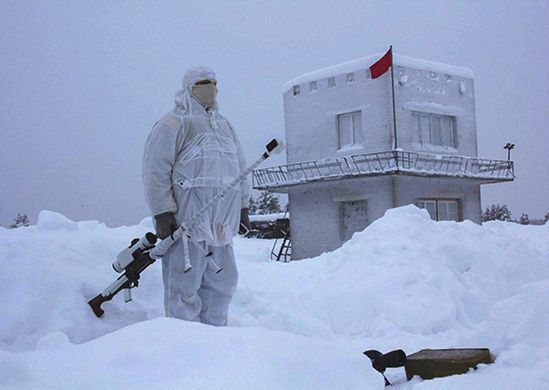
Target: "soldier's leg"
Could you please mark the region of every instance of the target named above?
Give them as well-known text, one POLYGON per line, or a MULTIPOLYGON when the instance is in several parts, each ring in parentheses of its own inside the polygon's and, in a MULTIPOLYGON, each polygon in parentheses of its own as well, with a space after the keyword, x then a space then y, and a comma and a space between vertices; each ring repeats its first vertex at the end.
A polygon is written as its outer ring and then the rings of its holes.
POLYGON ((202 303, 200 316, 201 322, 217 326, 223 326, 227 324, 227 317, 230 302, 235 291, 238 279, 238 274, 232 246, 227 245, 222 247, 210 247, 213 253, 212 258, 223 271, 217 274, 211 266, 205 270, 199 293, 202 303))
POLYGON ((182 240, 178 240, 170 249, 166 255, 162 258, 162 268, 164 287, 164 303, 166 316, 191 321, 200 321, 201 303, 200 297, 198 293, 207 263, 202 252, 191 242, 189 242, 189 252, 191 264, 193 269, 186 273, 184 271, 184 263, 183 244, 182 240))

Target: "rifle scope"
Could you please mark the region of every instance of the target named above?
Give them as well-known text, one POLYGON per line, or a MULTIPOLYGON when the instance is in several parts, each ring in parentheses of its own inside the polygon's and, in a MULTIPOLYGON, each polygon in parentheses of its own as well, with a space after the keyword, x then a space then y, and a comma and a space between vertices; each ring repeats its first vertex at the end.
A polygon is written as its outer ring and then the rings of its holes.
POLYGON ((123 273, 126 267, 130 264, 142 254, 146 250, 154 247, 158 238, 155 234, 148 232, 140 239, 134 239, 130 245, 119 253, 116 260, 112 264, 113 269, 118 273, 123 273))

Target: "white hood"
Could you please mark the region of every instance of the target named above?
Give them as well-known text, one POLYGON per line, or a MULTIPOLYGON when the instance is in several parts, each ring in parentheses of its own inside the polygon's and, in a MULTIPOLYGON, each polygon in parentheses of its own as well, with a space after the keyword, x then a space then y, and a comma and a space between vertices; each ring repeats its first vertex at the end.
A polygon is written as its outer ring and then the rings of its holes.
MULTIPOLYGON (((200 66, 188 70, 185 74, 182 81, 182 89, 177 92, 174 99, 177 109, 186 113, 190 114, 193 107, 192 100, 197 101, 191 94, 192 86, 198 81, 208 79, 217 81, 215 73, 210 67, 200 66)), ((210 109, 217 111, 217 102, 210 109)))

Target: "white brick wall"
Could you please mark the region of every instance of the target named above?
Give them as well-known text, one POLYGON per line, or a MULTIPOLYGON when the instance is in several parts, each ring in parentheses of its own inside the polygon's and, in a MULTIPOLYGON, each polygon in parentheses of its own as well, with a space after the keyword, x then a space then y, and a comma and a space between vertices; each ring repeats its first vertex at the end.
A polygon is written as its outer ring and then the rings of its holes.
POLYGON ((462 213, 461 214, 463 220, 469 220, 476 223, 481 223, 480 184, 473 180, 449 178, 437 178, 409 177, 401 176, 396 178, 395 183, 396 202, 398 207, 409 204, 417 204, 417 198, 457 199, 460 205, 462 213))
POLYGON ((368 179, 351 179, 338 181, 334 186, 334 182, 314 183, 303 186, 295 187, 289 191, 290 219, 290 227, 292 238, 292 259, 301 259, 316 256, 324 252, 334 250, 341 246, 342 242, 341 238, 340 201, 366 199, 368 206, 368 218, 370 222, 382 216, 386 210, 392 207, 391 188, 391 177, 376 177, 368 179))
POLYGON ((338 155, 337 115, 342 113, 361 110, 362 115, 364 147, 363 152, 375 152, 391 149, 391 114, 392 116, 390 85, 389 80, 385 77, 376 80, 366 79, 366 71, 355 72, 355 82, 347 86, 345 74, 336 77, 336 88, 327 88, 327 79, 318 80, 318 90, 310 93, 308 83, 300 85, 300 94, 294 97, 291 89, 284 94, 284 107, 288 163, 318 159, 338 155))
POLYGON ((412 111, 418 111, 451 116, 454 117, 455 123, 457 145, 455 150, 448 148, 440 148, 439 153, 444 154, 456 154, 468 156, 477 156, 477 142, 474 95, 474 80, 460 77, 434 73, 429 71, 413 69, 395 66, 395 92, 398 146, 406 150, 430 151, 433 149, 419 146, 419 138, 413 123, 412 111))
MULTIPOLYGON (((362 110, 363 136, 364 141, 363 148, 345 153, 369 153, 390 150, 393 144, 393 116, 391 96, 391 79, 390 72, 375 80, 370 79, 366 70, 355 72, 355 82, 348 86, 345 74, 336 76, 336 88, 328 88, 326 79, 317 80, 318 90, 309 92, 309 83, 299 84, 300 93, 294 97, 293 89, 289 89, 284 95, 284 107, 288 163, 311 160, 340 155, 338 151, 337 114, 359 110, 362 110)), ((418 134, 413 127, 412 111, 420 111, 453 116, 455 118, 457 149, 439 147, 436 151, 442 154, 457 154, 477 157, 477 143, 474 98, 474 84, 472 79, 395 66, 395 95, 398 147, 409 150, 433 151, 433 148, 419 146, 418 134)))
POLYGON ((289 192, 290 219, 292 240, 292 259, 296 260, 317 256, 324 252, 336 249, 342 245, 342 233, 340 209, 340 201, 366 199, 368 206, 368 219, 369 223, 383 216, 385 211, 395 206, 403 206, 409 204, 417 204, 418 199, 429 198, 456 199, 460 204, 462 219, 470 220, 476 223, 480 223, 481 210, 480 199, 480 185, 472 180, 444 178, 444 179, 399 176, 395 177, 384 176, 365 179, 351 179, 334 182, 313 183, 292 188, 289 192))

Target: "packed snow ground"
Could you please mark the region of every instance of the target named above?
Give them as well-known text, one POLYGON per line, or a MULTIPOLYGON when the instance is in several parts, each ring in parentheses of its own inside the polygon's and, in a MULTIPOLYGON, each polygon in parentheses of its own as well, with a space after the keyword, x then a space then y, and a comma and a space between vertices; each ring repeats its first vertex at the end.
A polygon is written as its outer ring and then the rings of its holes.
POLYGON ((549 312, 549 226, 525 226, 497 221, 480 226, 469 222, 432 222, 425 211, 409 206, 391 210, 339 249, 310 260, 287 263, 269 262, 270 240, 235 238, 235 250, 239 262, 240 282, 230 312, 230 327, 220 328, 163 318, 161 268, 157 263, 146 270, 130 304, 123 303, 122 294, 103 306, 107 313, 101 320, 95 317, 85 302, 117 278, 110 264, 129 241, 152 229, 150 219, 131 227, 108 228, 97 222, 73 222, 57 213, 42 211, 36 226, 11 230, 0 228, 0 308, 0 388, 114 388, 269 389, 383 389, 383 380, 361 353, 373 348, 385 351, 402 348, 409 354, 423 348, 490 347, 496 361, 468 374, 426 381, 417 378, 405 383, 404 369, 391 369, 388 375, 398 389, 549 389, 549 312))

